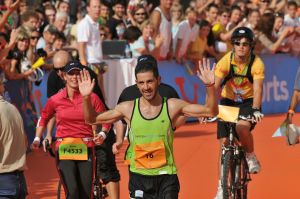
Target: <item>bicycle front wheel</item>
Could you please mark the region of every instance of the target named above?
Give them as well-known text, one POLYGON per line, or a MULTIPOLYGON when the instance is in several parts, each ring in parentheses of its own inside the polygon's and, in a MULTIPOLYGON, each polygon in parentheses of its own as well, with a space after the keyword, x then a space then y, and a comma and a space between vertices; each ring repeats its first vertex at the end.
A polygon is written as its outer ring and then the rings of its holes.
POLYGON ((239 192, 240 196, 239 198, 242 199, 247 199, 247 187, 248 183, 250 180, 248 169, 248 165, 246 160, 244 156, 242 160, 241 159, 240 168, 240 182, 241 188, 239 192))
POLYGON ((222 173, 221 180, 223 191, 223 199, 235 199, 237 198, 236 191, 235 183, 236 167, 234 158, 233 151, 227 151, 223 157, 222 164, 222 173))

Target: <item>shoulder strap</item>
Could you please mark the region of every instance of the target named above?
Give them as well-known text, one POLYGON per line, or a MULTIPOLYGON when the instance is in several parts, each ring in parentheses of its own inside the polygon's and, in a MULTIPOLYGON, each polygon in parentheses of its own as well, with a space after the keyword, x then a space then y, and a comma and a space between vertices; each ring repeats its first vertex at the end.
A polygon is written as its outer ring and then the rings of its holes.
POLYGON ((228 82, 227 81, 233 77, 234 75, 233 67, 232 62, 233 53, 231 51, 230 60, 230 67, 229 72, 225 78, 224 77, 223 81, 221 85, 221 88, 225 86, 224 85, 228 82))
POLYGON ((254 62, 256 56, 254 55, 256 54, 251 53, 251 57, 249 65, 247 71, 246 75, 249 81, 249 82, 253 83, 253 77, 251 73, 252 66, 254 62))
POLYGON ((253 77, 251 73, 252 66, 254 62, 256 56, 254 55, 256 54, 251 53, 250 57, 250 61, 248 66, 246 76, 242 75, 239 75, 234 73, 232 61, 233 53, 231 53, 230 60, 230 69, 228 74, 224 79, 221 85, 222 88, 225 84, 226 84, 228 80, 234 77, 247 77, 249 81, 249 82, 253 83, 253 77))

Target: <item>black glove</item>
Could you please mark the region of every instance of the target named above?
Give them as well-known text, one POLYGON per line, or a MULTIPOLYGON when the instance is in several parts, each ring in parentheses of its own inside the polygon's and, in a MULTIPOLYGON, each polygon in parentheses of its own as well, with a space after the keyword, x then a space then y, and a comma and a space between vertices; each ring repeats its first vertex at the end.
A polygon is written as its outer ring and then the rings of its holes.
POLYGON ((260 122, 261 120, 264 116, 261 112, 259 108, 253 108, 252 106, 251 113, 250 111, 249 115, 240 115, 239 117, 240 119, 254 123, 260 122))

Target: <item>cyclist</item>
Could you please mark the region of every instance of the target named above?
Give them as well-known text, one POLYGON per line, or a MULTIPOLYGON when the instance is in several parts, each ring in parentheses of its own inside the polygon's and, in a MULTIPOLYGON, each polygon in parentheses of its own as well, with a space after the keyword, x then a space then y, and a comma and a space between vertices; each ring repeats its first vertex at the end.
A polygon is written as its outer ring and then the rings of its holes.
POLYGON ((179 183, 177 175, 177 171, 174 160, 173 149, 173 133, 178 117, 182 115, 189 117, 194 117, 209 116, 217 114, 218 110, 215 95, 213 70, 209 70, 209 62, 205 62, 203 68, 201 63, 199 66, 201 73, 198 73, 198 77, 203 81, 207 88, 208 99, 205 105, 191 104, 182 100, 173 98, 169 99, 162 98, 158 92, 158 87, 160 83, 160 78, 157 65, 148 59, 151 58, 144 57, 142 61, 140 58, 135 70, 136 82, 142 96, 132 101, 127 101, 119 104, 114 109, 98 115, 94 112, 91 106, 91 98, 90 96, 93 86, 88 73, 85 71, 81 73, 80 90, 84 100, 84 105, 83 107, 86 121, 100 123, 110 123, 124 118, 131 129, 129 136, 130 145, 126 153, 126 160, 129 160, 129 186, 130 198, 155 198, 174 199, 178 198, 179 188, 179 183))
MULTIPOLYGON (((262 95, 264 75, 264 64, 260 57, 254 54, 253 50, 255 45, 255 40, 253 32, 249 28, 243 27, 238 27, 233 33, 231 39, 233 50, 229 52, 217 63, 215 73, 215 88, 218 89, 221 87, 221 95, 220 104, 223 105, 239 107, 240 109, 240 115, 247 116, 253 120, 252 122, 244 120, 240 120, 237 122, 236 129, 239 139, 246 152, 246 157, 250 173, 258 173, 261 167, 259 161, 258 161, 254 152, 254 146, 253 137, 250 132, 254 129, 255 123, 261 120, 263 116, 261 112, 262 95)), ((221 146, 223 144, 228 136, 228 132, 226 130, 224 122, 218 120, 217 129, 217 137, 220 141, 221 146)), ((223 198, 223 191, 221 185, 221 181, 219 180, 218 190, 216 198, 217 199, 223 198)))
POLYGON ((295 81, 294 88, 293 96, 292 96, 289 108, 287 115, 287 117, 288 123, 292 123, 292 119, 298 104, 299 104, 300 100, 300 67, 299 67, 296 77, 295 81))
MULTIPOLYGON (((56 162, 61 181, 64 187, 67 199, 79 199, 83 198, 87 199, 92 198, 93 193, 92 188, 94 169, 94 162, 95 158, 94 145, 102 143, 106 137, 106 132, 110 130, 110 125, 104 124, 100 133, 94 136, 92 126, 86 123, 83 116, 82 105, 83 99, 79 92, 77 77, 83 68, 79 61, 70 61, 64 68, 63 78, 66 82, 66 87, 53 96, 49 98, 41 114, 41 117, 37 125, 36 136, 33 142, 33 147, 38 148, 42 134, 45 129, 48 122, 55 114, 56 118, 56 136, 57 140, 56 147, 56 162)), ((100 112, 105 111, 105 107, 96 94, 92 93, 91 95, 92 101, 92 106, 95 111, 100 112)))

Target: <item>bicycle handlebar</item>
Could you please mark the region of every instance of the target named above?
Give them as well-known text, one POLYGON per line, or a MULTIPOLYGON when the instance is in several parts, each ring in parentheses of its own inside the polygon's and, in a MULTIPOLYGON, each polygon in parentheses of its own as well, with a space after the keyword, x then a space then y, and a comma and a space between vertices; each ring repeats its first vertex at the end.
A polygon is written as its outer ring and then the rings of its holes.
MULTIPOLYGON (((248 117, 243 115, 239 115, 238 118, 239 119, 250 122, 257 123, 257 121, 256 121, 252 118, 249 116, 248 117)), ((205 120, 205 122, 210 123, 215 122, 217 120, 223 121, 217 116, 213 117, 210 117, 205 120)))

